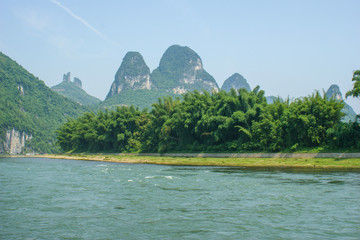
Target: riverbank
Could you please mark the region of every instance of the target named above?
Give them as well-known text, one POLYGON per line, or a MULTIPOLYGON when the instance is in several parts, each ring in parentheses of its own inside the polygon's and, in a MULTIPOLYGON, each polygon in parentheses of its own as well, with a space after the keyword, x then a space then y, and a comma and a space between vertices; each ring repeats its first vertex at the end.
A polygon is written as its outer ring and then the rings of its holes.
POLYGON ((360 158, 299 158, 295 157, 289 158, 280 157, 266 158, 240 158, 228 157, 224 158, 218 157, 180 157, 158 156, 121 155, 87 155, 83 154, 75 155, 47 155, 37 155, 31 157, 41 157, 59 159, 84 160, 89 161, 98 161, 105 162, 126 163, 155 164, 167 165, 202 166, 213 166, 236 167, 269 168, 297 168, 316 169, 353 170, 360 171, 360 158))

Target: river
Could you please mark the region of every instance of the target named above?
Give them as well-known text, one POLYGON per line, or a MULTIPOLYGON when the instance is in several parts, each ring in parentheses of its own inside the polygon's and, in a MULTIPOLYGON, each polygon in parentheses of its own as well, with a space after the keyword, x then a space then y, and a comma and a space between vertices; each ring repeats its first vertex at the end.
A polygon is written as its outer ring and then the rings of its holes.
POLYGON ((40 158, 0 158, 0 239, 360 239, 360 172, 308 172, 289 170, 259 170, 240 168, 173 166, 137 164, 127 164, 40 158))

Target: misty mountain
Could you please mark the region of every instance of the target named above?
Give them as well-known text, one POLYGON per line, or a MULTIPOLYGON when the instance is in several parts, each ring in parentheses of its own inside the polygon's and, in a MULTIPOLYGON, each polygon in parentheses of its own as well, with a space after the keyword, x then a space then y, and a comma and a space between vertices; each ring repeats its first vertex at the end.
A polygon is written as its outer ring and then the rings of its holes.
POLYGON ((55 86, 51 87, 52 90, 78 103, 82 105, 88 106, 92 106, 97 105, 101 102, 101 100, 93 96, 89 95, 86 91, 82 89, 82 83, 80 79, 75 77, 73 81, 70 80, 70 72, 66 74, 64 74, 63 81, 55 86))

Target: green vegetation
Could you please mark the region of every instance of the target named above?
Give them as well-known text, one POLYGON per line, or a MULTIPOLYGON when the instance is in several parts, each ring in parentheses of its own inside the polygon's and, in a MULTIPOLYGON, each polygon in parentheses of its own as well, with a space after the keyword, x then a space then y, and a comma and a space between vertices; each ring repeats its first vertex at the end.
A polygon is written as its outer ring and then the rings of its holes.
POLYGON ((77 120, 72 119, 60 128, 58 138, 59 143, 64 151, 81 152, 221 152, 241 152, 262 151, 266 152, 285 151, 298 151, 305 148, 313 148, 358 150, 360 146, 360 127, 358 122, 348 123, 341 123, 343 102, 329 99, 317 92, 309 96, 297 99, 292 102, 276 100, 273 104, 267 104, 263 91, 257 87, 249 93, 244 89, 232 90, 228 93, 224 91, 211 94, 205 91, 201 94, 197 91, 186 93, 181 101, 170 96, 159 99, 158 103, 153 104, 150 112, 145 111, 141 112, 133 107, 124 107, 118 108, 114 111, 99 112, 98 114, 87 114, 77 120))
POLYGON ((190 91, 195 90, 202 90, 202 89, 210 91, 213 87, 204 84, 204 81, 209 82, 217 86, 215 79, 208 73, 203 69, 199 69, 194 72, 194 67, 201 63, 202 66, 201 60, 197 53, 192 50, 188 47, 182 47, 178 45, 173 45, 168 48, 163 55, 160 61, 159 67, 154 70, 151 75, 151 80, 158 89, 163 89, 167 90, 179 87, 182 87, 190 91), (196 79, 195 84, 186 84, 179 81, 184 78, 185 75, 193 75, 196 79))
POLYGON ((76 85, 75 82, 61 82, 61 83, 57 85, 52 87, 51 89, 60 94, 82 105, 87 106, 93 106, 98 104, 102 101, 101 100, 88 94, 81 88, 76 85))
POLYGON ((78 151, 97 152, 102 151, 123 152, 138 151, 141 149, 143 138, 143 133, 150 119, 148 113, 139 111, 132 106, 130 107, 119 107, 114 111, 105 110, 105 112, 100 111, 96 116, 94 113, 87 113, 78 119, 76 120, 70 120, 60 128, 58 138, 58 140, 63 150, 68 151, 78 151))
POLYGON ((164 90, 159 90, 151 89, 153 90, 141 89, 136 90, 123 90, 120 94, 114 95, 108 98, 100 104, 101 108, 114 109, 119 106, 130 106, 132 105, 141 109, 146 109, 144 108, 150 109, 152 104, 157 101, 158 98, 169 95, 176 97, 181 97, 181 95, 176 94, 168 92, 164 90))
POLYGON ((316 158, 220 158, 184 157, 147 156, 119 155, 98 155, 80 154, 76 155, 72 154, 70 155, 44 155, 43 157, 84 160, 101 161, 111 162, 134 163, 152 164, 175 165, 200 166, 220 166, 243 167, 275 168, 295 168, 308 169, 312 171, 318 169, 325 170, 323 169, 334 170, 360 170, 360 163, 359 159, 316 158))
POLYGON ((115 81, 118 81, 122 79, 119 79, 125 76, 129 76, 133 77, 134 76, 145 75, 150 74, 150 70, 148 66, 146 64, 141 54, 137 52, 128 52, 123 59, 122 63, 117 72, 115 76, 115 81))
MULTIPOLYGON (((134 90, 141 89, 145 88, 146 84, 150 77, 150 69, 146 64, 141 54, 137 52, 128 52, 125 56, 115 76, 115 79, 106 98, 106 100, 114 96, 123 94, 123 91, 129 91, 134 90)), ((110 102, 114 102, 117 98, 113 98, 110 102)), ((132 97, 126 99, 134 100, 132 97)), ((121 102, 117 103, 121 105, 121 102)))
POLYGON ((238 73, 236 73, 234 74, 225 80, 221 88, 221 89, 229 92, 231 89, 232 88, 237 89, 244 88, 248 91, 251 91, 251 89, 247 81, 243 76, 238 73))
POLYGON ((359 98, 360 96, 360 70, 356 70, 353 75, 352 81, 354 82, 353 87, 354 88, 346 93, 346 97, 352 96, 355 97, 359 98))
POLYGON ((344 108, 343 107, 342 111, 345 115, 341 120, 341 121, 346 122, 353 121, 351 122, 356 121, 356 114, 355 112, 351 106, 345 103, 344 108))
MULTIPOLYGON (((338 86, 336 85, 331 85, 327 91, 326 92, 326 96, 328 99, 333 98, 336 100, 342 101, 343 100, 342 95, 338 86)), ((344 101, 344 107, 342 110, 343 113, 345 113, 345 115, 341 120, 344 122, 355 121, 356 115, 356 114, 352 108, 352 107, 347 104, 344 101)))
POLYGON ((74 118, 88 110, 88 109, 54 92, 42 82, 4 54, 0 53, 0 139, 4 140, 5 132, 14 128, 16 130, 34 136, 26 144, 28 151, 47 152, 47 153, 57 151, 58 147, 55 146, 56 138, 56 130, 65 122, 67 118, 74 118))

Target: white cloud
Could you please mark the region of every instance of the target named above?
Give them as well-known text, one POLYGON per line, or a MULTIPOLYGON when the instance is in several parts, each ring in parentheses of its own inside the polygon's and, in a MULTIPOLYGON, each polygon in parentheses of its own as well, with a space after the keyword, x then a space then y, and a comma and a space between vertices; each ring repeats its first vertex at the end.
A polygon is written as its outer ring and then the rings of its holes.
POLYGON ((56 0, 50 0, 50 1, 58 6, 66 12, 72 17, 83 24, 84 25, 100 37, 105 40, 117 46, 118 46, 118 43, 110 39, 100 32, 98 30, 85 20, 71 11, 70 9, 66 7, 56 0))

